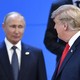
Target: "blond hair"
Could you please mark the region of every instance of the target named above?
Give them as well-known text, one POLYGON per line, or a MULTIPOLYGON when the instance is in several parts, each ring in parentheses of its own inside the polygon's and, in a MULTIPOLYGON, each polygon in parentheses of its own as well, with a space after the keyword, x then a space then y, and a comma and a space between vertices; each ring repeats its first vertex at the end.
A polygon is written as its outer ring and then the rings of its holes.
POLYGON ((52 12, 52 14, 51 18, 55 18, 58 14, 59 18, 58 16, 59 20, 61 20, 62 22, 66 22, 65 21, 71 26, 73 30, 78 29, 79 31, 80 27, 80 9, 77 7, 73 5, 63 5, 59 7, 59 8, 52 12))

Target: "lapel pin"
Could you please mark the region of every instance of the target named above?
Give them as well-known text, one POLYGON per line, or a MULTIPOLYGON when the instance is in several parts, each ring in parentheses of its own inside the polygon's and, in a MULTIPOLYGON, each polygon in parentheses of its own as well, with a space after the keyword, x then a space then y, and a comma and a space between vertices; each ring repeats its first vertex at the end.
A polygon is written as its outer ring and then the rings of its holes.
POLYGON ((29 55, 31 53, 27 52, 26 51, 25 55, 29 55))
POLYGON ((71 50, 71 54, 73 51, 74 50, 71 50))

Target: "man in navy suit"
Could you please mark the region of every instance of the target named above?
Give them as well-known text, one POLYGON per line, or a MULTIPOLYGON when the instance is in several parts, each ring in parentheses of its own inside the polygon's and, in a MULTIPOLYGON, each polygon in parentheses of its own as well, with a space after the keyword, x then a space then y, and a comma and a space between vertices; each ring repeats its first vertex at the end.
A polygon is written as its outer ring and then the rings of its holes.
MULTIPOLYGON (((4 19, 3 27, 6 37, 4 41, 0 44, 0 80, 14 80, 12 66, 12 59, 13 51, 12 46, 16 46, 17 47, 16 52, 19 65, 19 70, 18 74, 17 78, 18 76, 17 80, 47 80, 46 76, 46 72, 44 60, 42 51, 40 49, 32 47, 32 46, 27 45, 22 42, 21 41, 22 36, 24 32, 25 26, 25 22, 24 17, 20 14, 16 12, 12 12, 8 13, 4 19)), ((16 69, 16 64, 15 67, 16 69)))
POLYGON ((62 40, 69 44, 69 46, 70 46, 68 51, 62 62, 61 67, 60 64, 63 57, 63 55, 65 55, 65 53, 63 54, 62 55, 61 59, 57 66, 54 74, 52 78, 52 80, 80 80, 80 9, 77 7, 73 5, 64 5, 60 7, 56 10, 54 12, 53 10, 52 16, 51 16, 53 20, 55 23, 55 27, 54 27, 56 30, 58 34, 58 37, 62 40))
POLYGON ((55 31, 54 26, 55 24, 51 18, 51 13, 59 7, 59 6, 67 4, 71 4, 76 5, 75 1, 77 0, 56 0, 58 1, 54 2, 53 3, 51 6, 51 7, 48 20, 46 32, 45 31, 44 43, 47 49, 52 53, 56 55, 57 55, 56 61, 58 62, 58 60, 59 60, 61 56, 63 51, 66 44, 66 42, 65 42, 62 40, 61 40, 58 38, 56 30, 55 31))

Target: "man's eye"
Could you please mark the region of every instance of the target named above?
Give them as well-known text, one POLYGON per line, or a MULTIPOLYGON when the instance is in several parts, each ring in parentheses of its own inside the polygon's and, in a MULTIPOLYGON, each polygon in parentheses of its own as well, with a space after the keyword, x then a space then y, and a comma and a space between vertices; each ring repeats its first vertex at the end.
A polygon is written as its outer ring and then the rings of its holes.
POLYGON ((20 25, 16 26, 18 25, 12 25, 9 27, 14 28, 24 28, 24 26, 20 25))
POLYGON ((23 28, 23 26, 21 25, 19 25, 18 28, 23 28))
POLYGON ((16 25, 12 25, 9 27, 16 28, 16 25))

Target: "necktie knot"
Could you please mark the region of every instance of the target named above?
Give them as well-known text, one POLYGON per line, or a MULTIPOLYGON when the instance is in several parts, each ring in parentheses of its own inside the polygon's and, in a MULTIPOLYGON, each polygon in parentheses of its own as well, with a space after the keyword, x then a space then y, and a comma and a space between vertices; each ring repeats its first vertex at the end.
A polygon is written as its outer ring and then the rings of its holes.
POLYGON ((14 46, 11 48, 15 51, 17 48, 18 47, 14 46))
POLYGON ((69 44, 66 44, 66 46, 64 50, 66 49, 68 51, 70 47, 69 44))

